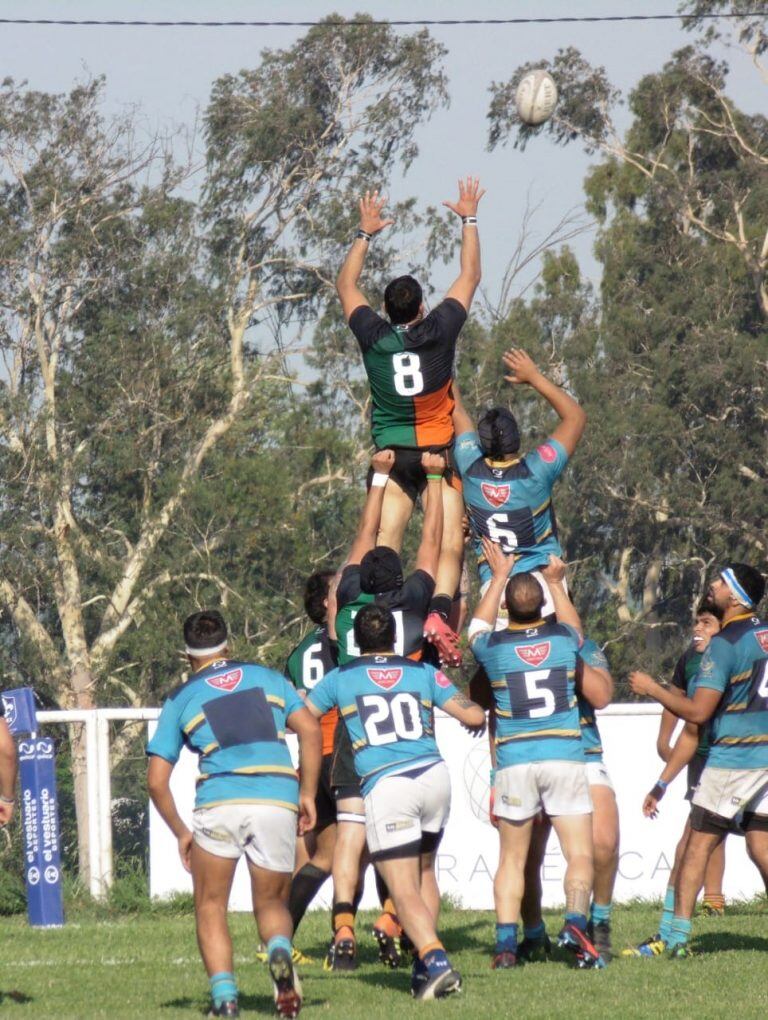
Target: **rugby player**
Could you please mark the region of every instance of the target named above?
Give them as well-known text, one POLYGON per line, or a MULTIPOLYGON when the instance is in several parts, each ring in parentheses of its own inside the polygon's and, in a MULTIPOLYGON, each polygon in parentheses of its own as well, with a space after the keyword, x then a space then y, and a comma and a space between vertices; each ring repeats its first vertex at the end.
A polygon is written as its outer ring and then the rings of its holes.
POLYGON ((149 792, 155 808, 177 838, 182 865, 192 874, 198 944, 209 978, 212 1003, 209 1017, 238 1017, 238 991, 233 972, 232 944, 227 922, 227 904, 238 858, 245 853, 251 878, 254 912, 261 940, 266 944, 278 1016, 296 1017, 301 1007, 301 987, 292 962, 292 921, 287 905, 295 857, 296 832, 303 834, 315 824, 315 799, 321 760, 321 728, 285 677, 260 665, 229 659, 226 623, 217 610, 193 613, 184 623, 184 639, 192 675, 165 700, 155 733, 147 747, 149 792), (198 780, 192 831, 180 817, 170 787, 171 774, 184 744, 199 755, 200 776, 198 780), (299 738, 300 784, 285 743, 287 725, 299 738))
MULTIPOLYGON (((381 216, 386 201, 376 192, 367 192, 360 202, 360 228, 335 283, 345 317, 358 342, 371 389, 373 442, 378 449, 395 449, 395 462, 385 495, 378 542, 399 552, 416 500, 427 486, 421 455, 424 450, 448 450, 453 440, 453 401, 451 388, 457 340, 481 277, 477 208, 484 191, 475 177, 459 182, 459 201, 442 203, 462 218, 461 269, 445 298, 426 315, 421 285, 411 276, 401 276, 389 282, 384 293, 385 317, 374 312, 358 284, 371 238, 393 222, 381 216)), ((448 623, 452 602, 459 583, 463 546, 461 522, 463 511, 459 480, 449 470, 442 485, 445 526, 435 594, 432 600, 427 632, 445 660, 456 666, 461 660, 456 637, 448 623)))
MULTIPOLYGON (((633 693, 648 695, 683 720, 700 725, 710 722, 710 751, 693 799, 690 820, 691 831, 676 880, 674 914, 668 931, 667 952, 674 957, 690 956, 691 918, 711 853, 724 841, 736 815, 741 814, 741 827, 746 835, 747 851, 768 888, 768 624, 754 614, 765 592, 765 579, 754 567, 741 563, 732 563, 723 568, 709 587, 709 597, 722 615, 721 631, 711 638, 694 680, 692 698, 674 688, 665 689, 645 673, 635 672, 629 676, 633 693)), ((663 783, 652 791, 656 800, 663 794, 663 783)))
POLYGON ((17 772, 17 753, 16 744, 4 716, 4 704, 0 697, 0 826, 5 826, 12 820, 15 807, 15 792, 17 772))
MULTIPOLYGON (((551 436, 532 453, 520 456, 520 432, 514 415, 504 407, 492 408, 481 417, 476 429, 456 390, 453 416, 455 432, 454 460, 462 479, 463 493, 473 532, 482 589, 489 584, 491 572, 483 556, 481 540, 485 537, 498 544, 508 557, 512 573, 535 571, 548 563, 549 555, 562 556, 551 498, 553 485, 562 473, 582 436, 586 422, 586 414, 576 400, 542 374, 525 351, 514 348, 504 354, 503 361, 510 374, 504 378, 513 385, 528 385, 545 398, 561 419, 551 436)), ((545 589, 544 617, 553 613, 552 602, 545 589)))
MULTIPOLYGON (((563 588, 564 564, 554 556, 542 573, 550 589, 559 623, 547 623, 541 618, 544 597, 540 582, 528 571, 510 576, 510 558, 498 544, 483 536, 483 549, 492 579, 469 627, 469 641, 476 659, 485 668, 495 699, 496 735, 495 813, 499 820, 500 858, 494 886, 497 920, 493 968, 513 968, 518 963, 518 928, 524 884, 524 872, 534 820, 541 810, 551 818, 566 861, 565 887, 566 913, 558 943, 574 953, 579 968, 603 967, 605 963, 586 933, 593 881, 592 807, 576 697, 576 669, 581 638, 579 617, 563 588), (495 630, 501 595, 505 595, 510 625, 503 631, 495 630)), ((582 677, 582 692, 598 708, 608 703, 603 676, 584 663, 582 677)))
POLYGON ((484 711, 462 695, 444 674, 433 666, 408 659, 396 652, 396 622, 393 613, 384 605, 372 603, 361 608, 354 619, 354 633, 360 656, 328 674, 308 696, 307 706, 318 716, 337 705, 353 746, 355 767, 360 777, 365 801, 365 824, 370 856, 390 891, 402 925, 415 948, 411 992, 418 999, 441 998, 460 989, 461 977, 451 966, 437 932, 440 898, 435 872, 435 857, 448 816, 450 805, 450 778, 435 741, 433 711, 435 705, 469 727, 485 723, 484 711))
MULTIPOLYGON (((331 787, 330 773, 338 713, 334 708, 320 720, 322 736, 322 762, 316 804, 316 825, 303 835, 303 848, 300 844, 297 849, 303 856, 291 883, 289 902, 294 936, 308 907, 321 887, 331 874, 336 831, 336 806, 331 787)), ((302 698, 337 664, 337 642, 329 635, 328 620, 329 589, 336 571, 325 570, 314 573, 307 578, 304 594, 304 608, 314 627, 288 656, 285 672, 302 698)), ((298 950, 294 949, 294 962, 305 962, 306 958, 301 959, 298 950)))
MULTIPOLYGON (((353 629, 354 618, 363 606, 375 602, 393 611, 396 623, 396 652, 412 659, 422 656, 424 623, 428 614, 441 547, 443 503, 440 495, 445 460, 442 455, 425 452, 421 454, 425 472, 428 476, 422 536, 413 573, 405 580, 399 555, 393 550, 376 544, 384 492, 395 460, 394 451, 377 451, 372 460, 372 479, 356 536, 336 590, 336 627, 339 665, 345 665, 360 655, 353 629)), ((333 920, 334 936, 327 963, 333 970, 350 970, 356 966, 355 910, 354 901, 360 878, 361 862, 365 847, 364 808, 350 739, 346 728, 338 726, 336 732, 331 781, 337 803, 337 839, 333 865, 334 897, 333 920)), ((383 913, 374 926, 381 960, 390 966, 399 963, 398 939, 401 931, 393 904, 385 900, 383 913)))
MULTIPOLYGON (((658 802, 669 784, 687 767, 687 785, 686 800, 691 801, 699 783, 706 762, 709 746, 707 727, 686 722, 673 748, 669 743, 678 720, 676 716, 665 708, 662 714, 657 742, 657 750, 665 765, 659 780, 644 802, 643 811, 646 817, 655 818, 658 813, 658 802)), ((692 697, 695 679, 702 659, 711 639, 720 629, 719 610, 706 596, 698 606, 691 644, 680 657, 671 680, 674 687, 692 697)), ((675 903, 675 886, 678 873, 691 832, 689 818, 676 848, 673 867, 670 873, 658 932, 638 945, 622 951, 625 956, 655 956, 664 952, 669 936, 675 903)), ((704 876, 704 904, 712 904, 707 913, 722 914, 724 902, 722 887, 725 863, 724 840, 711 854, 704 876)))

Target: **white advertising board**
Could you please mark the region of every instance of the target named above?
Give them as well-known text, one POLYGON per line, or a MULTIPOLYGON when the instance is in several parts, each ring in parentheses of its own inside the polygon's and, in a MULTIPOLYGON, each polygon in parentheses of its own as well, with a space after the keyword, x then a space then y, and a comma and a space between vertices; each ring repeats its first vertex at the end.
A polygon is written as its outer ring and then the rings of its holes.
MULTIPOLYGON (((663 896, 677 843, 688 813, 683 775, 667 792, 655 821, 642 817, 641 802, 662 769, 655 748, 660 713, 653 706, 615 705, 598 715, 606 762, 616 790, 621 822, 620 860, 615 892, 616 903, 638 898, 657 899, 663 896)), ((441 714, 436 719, 436 738, 452 775, 452 812, 438 856, 438 875, 441 891, 466 908, 493 909, 493 876, 498 862, 498 836, 488 820, 489 784, 489 759, 487 738, 473 739, 453 720, 441 714)), ((191 891, 191 879, 181 866, 175 840, 153 808, 150 814, 150 895, 164 898, 178 891, 191 891)), ((751 898, 763 889, 758 873, 746 855, 743 838, 732 836, 727 841, 724 891, 727 898, 751 898)), ((171 785, 181 816, 191 823, 198 758, 185 749, 174 771, 171 785)), ((543 871, 544 902, 547 907, 563 903, 564 861, 554 835, 547 849, 543 871)), ((243 861, 237 871, 230 904, 233 910, 250 910, 250 885, 243 861)), ((373 876, 369 868, 363 906, 374 906, 378 903, 373 876)), ((330 904, 330 882, 326 884, 313 905, 324 908, 330 904)), ((149 723, 150 737, 157 723, 149 723)))

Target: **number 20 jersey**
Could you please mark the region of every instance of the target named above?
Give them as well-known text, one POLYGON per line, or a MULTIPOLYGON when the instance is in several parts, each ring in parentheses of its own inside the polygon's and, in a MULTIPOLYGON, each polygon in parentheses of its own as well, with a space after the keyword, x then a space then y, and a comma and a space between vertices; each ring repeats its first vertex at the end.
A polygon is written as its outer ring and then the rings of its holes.
POLYGON ((367 305, 360 306, 351 313, 349 325, 360 346, 372 396, 372 437, 377 448, 398 447, 411 448, 446 447, 451 444, 454 432, 452 418, 454 403, 451 391, 456 345, 459 333, 466 319, 466 311, 458 301, 447 297, 422 320, 408 328, 394 326, 367 305))
POLYGON ((490 571, 483 557, 480 537, 484 536, 499 543, 506 554, 515 553, 514 573, 535 569, 548 563, 549 554, 562 555, 551 498, 552 487, 565 468, 568 458, 565 449, 557 440, 550 438, 533 452, 506 466, 486 459, 477 433, 466 432, 457 437, 454 448, 454 460, 462 479, 464 498, 470 520, 483 584, 490 579, 490 571))
POLYGON ((542 624, 531 628, 481 632, 472 643, 473 654, 486 671, 494 697, 497 720, 496 741, 497 769, 534 762, 560 760, 585 762, 576 689, 576 669, 580 640, 576 631, 563 624, 542 624))
POLYGON ((449 679, 433 666, 393 655, 366 655, 332 671, 310 692, 308 700, 323 712, 337 705, 350 738, 355 758, 355 768, 361 779, 363 795, 368 794, 378 780, 390 774, 400 773, 442 760, 434 736, 433 706, 441 707, 459 692, 449 679))

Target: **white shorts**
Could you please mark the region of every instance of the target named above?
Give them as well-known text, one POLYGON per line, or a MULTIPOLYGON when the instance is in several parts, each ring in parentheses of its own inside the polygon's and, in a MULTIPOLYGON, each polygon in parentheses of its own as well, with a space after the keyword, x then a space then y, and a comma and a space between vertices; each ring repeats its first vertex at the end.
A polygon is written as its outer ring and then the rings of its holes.
POLYGON ((523 821, 533 817, 542 809, 547 816, 564 816, 589 814, 593 811, 585 762, 543 761, 509 766, 496 772, 494 813, 501 818, 517 821, 523 821))
MULTIPOLYGON (((544 594, 544 601, 541 612, 542 617, 554 614, 555 610, 554 602, 547 582, 539 571, 535 570, 530 573, 538 580, 544 594)), ((502 630, 506 629, 509 623, 509 618, 507 608, 502 596, 495 625, 495 630, 502 630)), ((490 584, 490 579, 480 588, 480 594, 482 598, 490 584)), ((568 592, 567 581, 564 581, 565 592, 568 592)))
POLYGON ((449 772, 445 762, 439 762, 416 776, 392 775, 379 780, 365 798, 366 836, 371 859, 378 860, 432 852, 437 846, 450 812, 451 790, 449 772))
POLYGON ((291 873, 294 869, 297 828, 297 813, 277 805, 230 802, 196 809, 193 814, 193 834, 195 842, 204 850, 218 857, 237 859, 244 853, 255 866, 271 871, 291 873))
POLYGON ((706 766, 703 771, 692 800, 693 804, 724 818, 731 819, 741 812, 750 812, 761 815, 768 815, 768 769, 730 770, 706 766))
POLYGON ((604 786, 609 788, 615 790, 609 773, 604 763, 595 761, 587 761, 586 765, 588 786, 604 786))

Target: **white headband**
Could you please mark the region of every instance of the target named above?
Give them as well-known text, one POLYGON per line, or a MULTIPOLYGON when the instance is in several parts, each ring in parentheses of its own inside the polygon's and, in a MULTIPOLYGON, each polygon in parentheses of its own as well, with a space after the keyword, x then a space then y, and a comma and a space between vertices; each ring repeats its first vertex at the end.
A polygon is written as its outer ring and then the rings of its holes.
POLYGON ((736 600, 749 609, 754 605, 753 601, 746 592, 737 579, 731 568, 725 568, 720 575, 722 579, 726 584, 736 600))
POLYGON ((227 638, 222 642, 215 646, 204 648, 192 648, 186 645, 185 650, 186 654, 192 657, 199 658, 211 655, 224 649, 227 645, 227 638))

